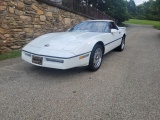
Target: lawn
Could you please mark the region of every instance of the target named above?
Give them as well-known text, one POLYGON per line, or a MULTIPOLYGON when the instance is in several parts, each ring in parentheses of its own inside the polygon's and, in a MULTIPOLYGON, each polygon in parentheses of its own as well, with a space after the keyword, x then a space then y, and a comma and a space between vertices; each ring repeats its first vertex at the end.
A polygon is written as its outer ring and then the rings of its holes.
POLYGON ((12 58, 20 57, 21 55, 21 51, 19 50, 16 50, 12 51, 8 53, 0 54, 0 61, 12 58))
POLYGON ((151 25, 160 30, 160 21, 157 21, 145 20, 131 19, 129 20, 124 22, 124 23, 135 24, 149 25, 151 25))

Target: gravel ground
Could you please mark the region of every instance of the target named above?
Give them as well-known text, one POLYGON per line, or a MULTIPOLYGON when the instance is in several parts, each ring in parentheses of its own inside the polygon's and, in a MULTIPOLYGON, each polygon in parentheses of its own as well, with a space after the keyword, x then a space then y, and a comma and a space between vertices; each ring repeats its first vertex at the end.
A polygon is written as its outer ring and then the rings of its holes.
POLYGON ((90 72, 82 68, 77 68, 64 71, 62 70, 58 70, 33 66, 25 62, 19 58, 2 61, 0 63, 0 120, 160 120, 160 31, 157 30, 150 26, 132 25, 128 25, 128 33, 126 41, 126 49, 122 52, 117 52, 113 51, 104 56, 103 63, 100 69, 96 72, 90 72))

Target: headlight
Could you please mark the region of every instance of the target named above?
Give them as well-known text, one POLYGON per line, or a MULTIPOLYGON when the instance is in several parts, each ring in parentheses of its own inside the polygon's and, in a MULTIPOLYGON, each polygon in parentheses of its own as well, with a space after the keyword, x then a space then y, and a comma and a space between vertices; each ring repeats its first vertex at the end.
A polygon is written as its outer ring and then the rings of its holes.
POLYGON ((64 63, 64 60, 57 59, 47 58, 46 57, 46 61, 54 62, 63 63, 64 63))
POLYGON ((25 52, 25 55, 31 57, 31 54, 25 52))

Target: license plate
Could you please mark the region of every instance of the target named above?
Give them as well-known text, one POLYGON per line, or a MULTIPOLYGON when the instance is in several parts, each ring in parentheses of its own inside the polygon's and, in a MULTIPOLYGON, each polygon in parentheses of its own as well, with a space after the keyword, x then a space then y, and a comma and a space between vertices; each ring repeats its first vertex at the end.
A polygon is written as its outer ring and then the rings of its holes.
POLYGON ((32 56, 32 63, 33 63, 37 64, 42 65, 43 57, 36 56, 32 56))

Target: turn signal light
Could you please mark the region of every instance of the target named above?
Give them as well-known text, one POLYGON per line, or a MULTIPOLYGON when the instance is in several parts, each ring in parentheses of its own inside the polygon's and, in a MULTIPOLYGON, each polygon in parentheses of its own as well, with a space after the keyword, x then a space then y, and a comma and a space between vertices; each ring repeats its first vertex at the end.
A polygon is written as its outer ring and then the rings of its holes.
POLYGON ((89 56, 89 54, 84 55, 79 57, 80 60, 85 58, 89 56))

